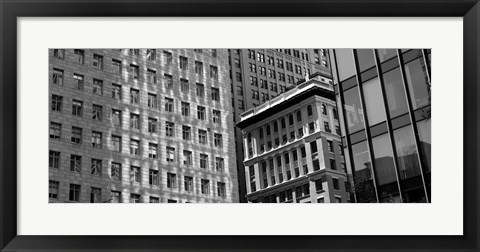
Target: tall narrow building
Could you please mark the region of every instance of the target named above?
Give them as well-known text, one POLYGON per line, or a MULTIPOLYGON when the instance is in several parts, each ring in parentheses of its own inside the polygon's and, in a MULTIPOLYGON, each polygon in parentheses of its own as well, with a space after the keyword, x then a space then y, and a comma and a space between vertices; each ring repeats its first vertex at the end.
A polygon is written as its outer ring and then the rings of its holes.
POLYGON ((327 76, 315 73, 312 78, 289 89, 266 103, 250 109, 241 114, 241 120, 237 125, 242 130, 243 144, 247 154, 244 160, 245 172, 247 180, 247 202, 280 203, 346 203, 350 201, 348 178, 345 169, 338 117, 332 80, 327 76))
POLYGON ((49 142, 49 202, 60 202, 98 203, 105 202, 157 203, 224 202, 238 202, 238 183, 234 153, 234 130, 228 72, 228 50, 218 49, 51 49, 49 53, 49 121, 50 125, 49 142))
MULTIPOLYGON (((232 96, 232 102, 235 123, 240 121, 240 114, 246 111, 270 100, 285 92, 287 88, 304 79, 306 74, 320 73, 326 76, 331 76, 329 53, 327 49, 230 49, 229 54, 230 72, 232 96)), ((248 181, 245 176, 243 162, 245 156, 242 141, 241 131, 237 128, 235 131, 235 142, 237 158, 237 167, 239 188, 240 202, 246 202, 247 187, 246 184, 248 181)))

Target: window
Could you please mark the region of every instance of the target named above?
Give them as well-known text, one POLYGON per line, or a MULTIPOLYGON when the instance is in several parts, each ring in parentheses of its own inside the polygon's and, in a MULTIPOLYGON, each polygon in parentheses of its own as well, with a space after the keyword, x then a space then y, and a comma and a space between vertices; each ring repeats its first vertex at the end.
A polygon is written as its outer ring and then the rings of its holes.
POLYGON ((198 74, 203 74, 203 63, 199 61, 195 61, 195 73, 198 74))
POLYGON ((266 89, 268 89, 268 85, 266 80, 260 79, 260 87, 266 89))
POLYGON ((102 80, 94 79, 93 80, 93 94, 100 95, 104 94, 103 93, 103 82, 102 80))
POLYGON ((102 106, 93 104, 92 107, 92 120, 100 120, 101 122, 103 115, 103 108, 102 106))
POLYGON ((204 154, 200 154, 200 168, 204 169, 208 169, 208 155, 204 154))
POLYGON ((122 70, 122 62, 118 60, 114 59, 112 59, 112 62, 113 72, 117 74, 121 74, 122 70))
POLYGON ((61 124, 53 122, 51 122, 50 125, 50 139, 56 140, 60 140, 61 136, 61 124))
POLYGON ((156 71, 151 69, 147 69, 147 82, 152 84, 156 84, 157 82, 157 78, 156 71))
POLYGON ((194 189, 193 184, 193 177, 188 176, 184 176, 184 187, 185 191, 189 192, 193 192, 194 189))
POLYGON ((122 99, 121 98, 121 86, 116 84, 112 84, 112 98, 118 100, 122 99))
POLYGON ((54 58, 60 59, 64 59, 65 51, 65 49, 54 49, 54 58))
POLYGON ((281 118, 281 127, 283 130, 284 128, 285 130, 286 124, 285 118, 281 118))
POLYGON ((209 180, 203 179, 201 179, 201 193, 204 194, 208 195, 209 193, 209 186, 210 188, 209 180))
POLYGON ((276 77, 275 71, 272 69, 268 69, 268 76, 271 78, 275 79, 276 77))
POLYGON ((149 203, 160 203, 159 198, 157 197, 150 196, 149 201, 149 203))
POLYGON ((159 171, 155 170, 150 169, 149 172, 149 183, 150 185, 154 185, 158 186, 158 172, 159 171))
POLYGON ((190 112, 189 114, 190 109, 189 108, 190 104, 185 102, 181 102, 181 112, 183 116, 189 116, 190 112))
POLYGON ((151 108, 157 108, 157 96, 156 94, 148 93, 148 107, 151 108))
POLYGON ((132 166, 131 165, 130 172, 130 182, 137 183, 141 182, 140 181, 140 167, 132 166))
POLYGON ((309 133, 313 133, 315 130, 315 123, 314 122, 310 122, 309 125, 309 133))
POLYGON ((276 92, 278 91, 277 86, 277 84, 273 82, 271 82, 270 85, 270 90, 276 92))
POLYGON ((154 61, 156 58, 156 50, 154 49, 148 49, 146 50, 147 60, 149 60, 154 61))
POLYGON ((317 153, 318 149, 317 150, 317 145, 316 141, 312 141, 311 143, 310 141, 310 146, 311 152, 312 154, 317 153))
POLYGON ((131 113, 130 116, 130 128, 135 129, 139 129, 139 126, 140 116, 136 114, 131 113))
POLYGON ((293 126, 294 122, 294 119, 292 114, 290 114, 289 117, 289 125, 292 126, 293 126))
POLYGON ((84 89, 84 76, 79 74, 74 73, 73 77, 74 79, 74 83, 77 89, 82 90, 84 89))
POLYGON ((341 135, 341 131, 339 126, 337 126, 339 125, 335 126, 336 133, 337 135, 341 135))
POLYGON ((334 119, 338 120, 338 114, 336 109, 334 109, 336 108, 332 109, 333 117, 334 119))
POLYGON ((213 122, 214 123, 220 124, 221 122, 221 112, 218 110, 213 110, 213 120, 212 118, 213 122))
POLYGON ((59 111, 59 113, 62 109, 62 105, 63 97, 61 96, 56 95, 52 95, 52 100, 51 109, 54 111, 59 111))
POLYGON ((148 132, 153 133, 157 133, 157 119, 153 118, 148 118, 148 132))
POLYGON ((406 82, 408 84, 410 97, 412 102, 412 107, 414 110, 425 106, 430 105, 431 99, 431 85, 427 77, 426 67, 424 63, 423 58, 420 58, 405 64, 405 68, 406 82))
POLYGON ((212 94, 212 100, 215 101, 219 101, 220 99, 220 90, 217 88, 213 88, 212 86, 211 90, 212 94))
POLYGON ((266 76, 266 68, 261 66, 259 66, 260 74, 261 75, 266 76))
POLYGON ((71 142, 74 143, 79 144, 81 143, 82 135, 82 129, 77 127, 72 127, 72 131, 71 142))
POLYGON ((165 51, 163 51, 163 60, 165 65, 169 65, 168 66, 172 64, 172 53, 165 51))
POLYGON ((49 151, 49 168, 52 168, 59 169, 60 159, 60 152, 54 151, 49 151))
POLYGON ((184 150, 183 153, 184 159, 183 163, 188 166, 192 165, 192 152, 187 150, 184 150))
POLYGON ((93 67, 98 69, 103 70, 103 56, 96 54, 94 54, 93 57, 93 67))
POLYGON ((177 188, 176 178, 176 174, 171 173, 167 173, 167 188, 173 189, 177 188))
POLYGON ((139 90, 131 88, 130 91, 130 100, 131 104, 139 104, 139 90))
POLYGON ((169 162, 174 162, 175 160, 175 148, 167 146, 166 149, 167 156, 166 157, 166 161, 169 162))
POLYGON ((115 191, 111 191, 111 201, 109 202, 114 203, 121 203, 121 192, 115 191))
POLYGON ((297 65, 295 65, 295 73, 300 74, 301 76, 302 72, 301 66, 297 65))
POLYGON ((204 85, 199 83, 196 83, 196 95, 201 98, 202 98, 206 95, 203 94, 205 94, 204 85))
POLYGON ((74 54, 75 56, 74 61, 80 64, 84 64, 84 50, 76 49, 74 49, 74 54))
POLYGON ((331 130, 329 126, 329 123, 328 122, 324 122, 324 127, 326 132, 331 132, 331 130))
POLYGON ((72 184, 70 184, 69 195, 69 201, 72 201, 79 202, 80 198, 80 185, 72 184))
MULTIPOLYGON (((354 87, 344 92, 344 104, 345 108, 352 108, 350 109, 345 109, 345 114, 344 115, 346 118, 346 123, 348 126, 348 132, 353 133, 358 131, 364 128, 364 114, 360 100, 359 96, 358 87, 354 87)), ((379 98, 374 98, 377 99, 379 98)))
POLYGON ((156 159, 158 156, 158 145, 153 143, 149 143, 149 158, 156 159))
POLYGON ((339 183, 338 179, 336 178, 332 178, 333 189, 334 188, 336 190, 340 190, 339 183))
POLYGON ((223 170, 224 172, 224 159, 222 158, 216 157, 215 159, 215 163, 216 171, 222 172, 223 170))
POLYGON ((115 152, 121 152, 121 137, 119 136, 112 135, 112 139, 113 149, 115 152))
POLYGON ((265 62, 265 58, 263 53, 257 52, 257 61, 261 62, 265 62))
POLYGON ((173 89, 173 76, 172 76, 168 74, 164 74, 165 85, 166 89, 173 89))
POLYGON ((198 132, 199 138, 199 143, 202 144, 207 144, 207 132, 204 130, 200 130, 199 128, 198 132))
POLYGON ((132 64, 130 64, 130 68, 129 70, 131 78, 135 79, 134 80, 139 78, 139 66, 132 64))
POLYGON ((219 197, 226 197, 226 188, 225 183, 221 182, 217 182, 217 193, 219 197))
POLYGON ((250 72, 254 73, 258 72, 256 70, 256 64, 252 63, 249 63, 249 68, 250 72))
POLYGON ((91 161, 91 173, 89 174, 97 176, 101 176, 102 172, 102 160, 92 158, 91 161))
POLYGON ((243 110, 244 108, 244 101, 242 100, 238 100, 238 105, 239 109, 243 110))
POLYGON ((182 128, 182 139, 185 140, 190 140, 191 138, 191 127, 183 125, 182 128))
POLYGON ((173 112, 174 110, 174 100, 170 98, 167 98, 166 96, 165 101, 165 111, 169 112, 173 112))
POLYGON ((278 132, 278 124, 276 120, 273 124, 274 132, 278 132))
POLYGON ((140 203, 140 195, 136 194, 130 194, 130 203, 140 203))
POLYGON ((91 187, 90 202, 91 203, 100 203, 101 201, 101 189, 99 188, 91 187))
POLYGON ((190 93, 189 92, 189 84, 188 80, 181 78, 180 80, 180 84, 181 92, 185 93, 186 94, 190 93))
POLYGON ((240 72, 236 72, 235 74, 235 78, 237 82, 238 81, 241 82, 242 80, 242 76, 240 72))
POLYGON ((58 199, 59 186, 59 182, 57 181, 55 181, 49 180, 49 199, 58 199))
POLYGON ((250 49, 248 51, 248 57, 251 59, 255 59, 255 51, 250 49))
POLYGON ((329 161, 330 165, 330 169, 335 170, 337 169, 335 159, 330 159, 329 161))
POLYGON ((252 89, 252 99, 259 100, 259 92, 257 91, 252 89))
POLYGON ((140 145, 140 141, 138 140, 131 139, 130 142, 130 154, 132 155, 136 155, 138 156, 140 152, 140 148, 139 150, 140 145))
POLYGON ((223 142, 222 135, 220 134, 215 133, 214 136, 214 145, 215 147, 219 147, 222 148, 223 146, 223 142))
POLYGON ((166 202, 171 203, 177 203, 177 200, 168 199, 168 201, 166 202))
POLYGON ((168 120, 165 124, 166 136, 170 137, 174 137, 174 123, 172 122, 168 122, 168 120))
POLYGON ((121 179, 121 164, 112 162, 111 165, 111 178, 114 180, 120 181, 121 179))
POLYGON ((373 125, 377 124, 386 120, 386 114, 383 99, 379 99, 378 97, 382 97, 382 92, 379 80, 379 78, 375 78, 367 81, 363 84, 364 99, 365 103, 365 108, 367 112, 367 117, 369 125, 373 125))
POLYGON ((206 111, 205 107, 201 106, 197 106, 197 119, 201 120, 205 120, 205 111, 206 111))
POLYGON ((332 152, 333 154, 334 150, 333 141, 329 140, 327 140, 327 143, 329 152, 332 152))
POLYGON ((140 51, 139 49, 130 49, 130 54, 133 56, 138 56, 140 51))
POLYGON ((114 125, 119 125, 117 126, 121 125, 121 111, 113 109, 112 110, 112 121, 114 125))
POLYGON ((217 57, 217 50, 215 49, 211 49, 211 53, 212 57, 217 57))
POLYGON ((179 56, 179 59, 180 69, 187 70, 188 70, 188 58, 181 56, 179 56))

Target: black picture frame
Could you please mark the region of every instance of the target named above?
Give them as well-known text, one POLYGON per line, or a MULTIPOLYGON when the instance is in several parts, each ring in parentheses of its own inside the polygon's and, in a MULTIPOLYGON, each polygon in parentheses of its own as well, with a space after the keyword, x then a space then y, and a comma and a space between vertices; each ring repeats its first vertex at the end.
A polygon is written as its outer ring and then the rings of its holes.
POLYGON ((1 211, 0 242, 0 251, 117 251, 158 251, 162 250, 187 251, 254 251, 258 250, 271 251, 361 251, 413 251, 480 251, 479 226, 479 175, 478 171, 479 137, 479 71, 480 5, 478 0, 424 0, 410 1, 388 0, 326 0, 301 0, 297 1, 269 0, 258 1, 186 0, 181 1, 167 0, 162 1, 106 0, 93 1, 71 0, 23 0, 19 1, 1 0, 0 5, 1 26, 0 113, 0 160, 1 168, 0 207, 1 211), (354 16, 443 17, 463 17, 464 111, 464 199, 464 235, 460 236, 21 236, 17 234, 17 108, 17 17, 82 17, 84 16, 101 17, 198 16, 267 16, 293 16, 297 17, 310 16, 354 16))

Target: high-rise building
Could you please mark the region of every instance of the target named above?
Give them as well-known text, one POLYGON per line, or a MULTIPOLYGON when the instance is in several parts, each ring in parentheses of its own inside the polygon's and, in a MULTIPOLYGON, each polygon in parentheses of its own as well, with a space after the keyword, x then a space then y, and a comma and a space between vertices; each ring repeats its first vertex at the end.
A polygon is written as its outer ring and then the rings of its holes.
MULTIPOLYGON (((232 103, 235 122, 239 122, 241 113, 266 102, 285 92, 287 88, 292 86, 304 78, 306 74, 321 73, 326 76, 331 76, 329 54, 327 49, 229 49, 229 56, 232 99, 232 103)), ((240 195, 240 202, 246 202, 246 197, 247 191, 246 184, 248 180, 245 178, 243 162, 245 156, 242 141, 242 136, 238 127, 235 131, 235 142, 237 157, 237 167, 240 195)))
POLYGON ((49 127, 49 202, 129 202, 133 203, 150 202, 186 203, 191 202, 238 202, 238 190, 235 157, 230 154, 235 152, 230 88, 229 84, 228 53, 226 49, 71 49, 50 49, 49 54, 49 127))
POLYGON ((245 172, 247 180, 247 196, 248 202, 278 203, 350 203, 350 186, 345 169, 339 119, 337 113, 333 83, 329 76, 316 74, 304 82, 293 87, 262 104, 248 110, 241 114, 241 120, 237 125, 242 131, 243 143, 246 154, 244 161, 245 172))
POLYGON ((431 51, 427 49, 404 49, 400 50, 390 49, 336 49, 330 50, 333 74, 342 130, 342 137, 348 174, 352 175, 352 185, 355 191, 354 198, 356 202, 431 202, 431 71, 430 63, 431 51))

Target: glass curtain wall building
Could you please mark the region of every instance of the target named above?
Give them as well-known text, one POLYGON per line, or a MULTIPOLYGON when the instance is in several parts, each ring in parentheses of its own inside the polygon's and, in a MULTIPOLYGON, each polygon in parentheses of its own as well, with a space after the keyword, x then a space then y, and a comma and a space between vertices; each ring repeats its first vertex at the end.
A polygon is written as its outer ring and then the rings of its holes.
POLYGON ((330 53, 331 57, 333 75, 336 86, 336 97, 341 118, 342 136, 348 172, 350 176, 356 202, 431 202, 431 62, 431 49, 332 49, 330 53))

